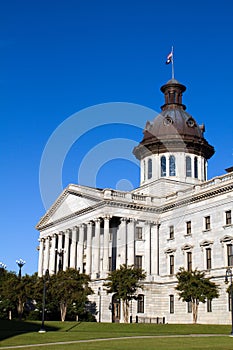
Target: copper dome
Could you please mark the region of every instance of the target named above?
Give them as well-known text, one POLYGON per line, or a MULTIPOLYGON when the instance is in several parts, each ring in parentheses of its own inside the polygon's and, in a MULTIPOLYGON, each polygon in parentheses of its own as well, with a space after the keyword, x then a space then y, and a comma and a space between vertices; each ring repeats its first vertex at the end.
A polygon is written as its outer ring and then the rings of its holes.
POLYGON ((205 159, 209 159, 214 153, 214 149, 205 139, 203 135, 205 130, 203 125, 198 125, 194 118, 190 114, 185 111, 186 107, 182 103, 182 94, 187 88, 174 79, 170 79, 166 84, 161 87, 161 91, 164 93, 165 99, 165 104, 161 107, 162 111, 152 122, 147 122, 144 131, 144 137, 140 144, 136 147, 135 147, 133 152, 138 159, 143 158, 148 153, 159 153, 179 151, 185 151, 188 153, 193 153, 198 155, 202 155, 205 159))

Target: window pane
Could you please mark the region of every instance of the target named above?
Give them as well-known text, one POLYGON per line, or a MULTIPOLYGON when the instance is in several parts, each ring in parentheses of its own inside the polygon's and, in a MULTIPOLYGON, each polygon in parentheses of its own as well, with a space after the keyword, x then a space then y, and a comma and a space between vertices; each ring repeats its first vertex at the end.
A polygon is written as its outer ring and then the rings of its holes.
POLYGON ((170 275, 174 274, 174 255, 170 255, 170 275))
POLYGON ((138 295, 137 311, 139 313, 144 313, 144 295, 138 295))
POLYGON ((187 221, 189 222, 186 222, 186 234, 189 235, 191 234, 191 221, 187 221))
POLYGON ((198 178, 198 160, 196 156, 194 159, 194 177, 197 178, 198 178))
POLYGON ((137 255, 136 257, 135 255, 135 268, 142 268, 142 256, 137 255))
POLYGON ((231 210, 227 211, 226 212, 226 225, 231 225, 231 210))
POLYGON ((207 312, 212 312, 212 300, 207 299, 207 312))
POLYGON ((187 270, 190 271, 192 270, 192 254, 193 253, 189 252, 187 254, 187 270))
POLYGON ((206 267, 207 269, 211 269, 212 262, 211 259, 211 250, 212 249, 208 248, 206 250, 206 267))
POLYGON ((170 295, 170 313, 174 313, 174 295, 170 295))
POLYGON ((186 177, 190 177, 192 176, 191 163, 191 157, 187 156, 186 159, 186 177))
POLYGON ((176 167, 175 162, 175 158, 173 155, 169 157, 169 176, 175 176, 176 174, 176 167))
POLYGON ((227 247, 227 260, 228 266, 233 266, 233 251, 232 244, 228 244, 227 247))
POLYGON ((162 156, 161 159, 161 177, 167 176, 166 175, 166 160, 165 156, 162 156))
POLYGON ((142 227, 136 227, 136 240, 141 240, 142 238, 142 227))
POLYGON ((148 179, 151 179, 152 177, 152 159, 149 159, 148 162, 148 179))
POLYGON ((205 230, 210 230, 210 216, 206 216, 208 217, 205 217, 205 230))
POLYGON ((174 238, 174 226, 173 225, 169 227, 169 238, 172 239, 174 238))

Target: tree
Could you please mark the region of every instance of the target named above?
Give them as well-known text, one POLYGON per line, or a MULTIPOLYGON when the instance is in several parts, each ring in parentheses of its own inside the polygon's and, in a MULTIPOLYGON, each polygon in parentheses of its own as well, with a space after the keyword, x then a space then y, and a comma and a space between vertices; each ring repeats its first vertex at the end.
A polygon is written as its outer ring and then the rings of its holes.
POLYGON ((214 282, 210 281, 210 278, 205 277, 205 272, 196 269, 193 271, 186 271, 182 266, 176 276, 179 282, 175 288, 178 292, 180 299, 185 302, 191 302, 192 304, 193 319, 193 323, 197 323, 198 311, 199 302, 205 303, 207 299, 208 300, 212 300, 214 298, 218 298, 219 296, 218 286, 214 282))
POLYGON ((8 309, 9 315, 16 307, 18 315, 20 321, 22 318, 25 304, 28 300, 33 298, 33 287, 36 280, 37 276, 36 274, 31 276, 27 275, 20 277, 13 272, 6 272, 4 279, 1 285, 1 297, 4 307, 8 309))
POLYGON ((48 286, 48 299, 51 298, 59 305, 61 316, 61 321, 65 321, 66 314, 69 307, 71 308, 75 306, 76 312, 84 312, 85 304, 88 300, 87 296, 93 293, 93 292, 89 286, 90 278, 86 274, 81 274, 75 269, 70 268, 65 271, 60 271, 56 274, 51 276, 48 286))
POLYGON ((113 271, 108 274, 107 281, 104 285, 107 289, 107 293, 115 293, 117 298, 122 300, 124 320, 125 323, 128 323, 129 315, 129 302, 133 299, 137 299, 136 293, 138 288, 143 288, 140 282, 146 278, 146 273, 140 268, 136 268, 132 266, 127 267, 125 264, 121 265, 119 269, 113 271))

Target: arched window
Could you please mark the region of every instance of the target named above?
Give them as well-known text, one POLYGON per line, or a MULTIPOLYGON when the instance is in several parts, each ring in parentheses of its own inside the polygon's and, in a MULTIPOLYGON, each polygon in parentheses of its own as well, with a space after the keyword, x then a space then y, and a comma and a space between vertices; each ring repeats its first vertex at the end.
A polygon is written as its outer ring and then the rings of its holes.
POLYGON ((138 295, 137 304, 137 313, 144 313, 144 295, 140 294, 138 295))
POLYGON ((161 177, 167 176, 166 175, 166 158, 167 157, 163 156, 161 158, 161 177))
POLYGON ((151 179, 152 177, 152 159, 148 159, 148 179, 151 179))
POLYGON ((144 159, 143 164, 143 181, 147 180, 146 179, 146 163, 144 159))
POLYGON ((207 163, 205 159, 204 162, 204 181, 208 180, 207 179, 207 170, 206 172, 207 168, 206 170, 207 166, 207 163))
POLYGON ((192 157, 188 156, 186 158, 186 177, 191 177, 192 175, 191 162, 191 158, 192 157))
POLYGON ((169 176, 176 176, 176 169, 175 158, 172 154, 169 158, 169 176))
POLYGON ((198 178, 198 160, 196 156, 194 159, 194 177, 197 178, 198 178))

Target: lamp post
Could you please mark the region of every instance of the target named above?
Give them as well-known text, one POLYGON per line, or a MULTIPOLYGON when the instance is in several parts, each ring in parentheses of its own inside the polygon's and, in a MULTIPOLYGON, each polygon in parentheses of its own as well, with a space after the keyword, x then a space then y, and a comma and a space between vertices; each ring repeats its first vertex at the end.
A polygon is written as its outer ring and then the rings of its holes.
POLYGON ((99 324, 101 321, 101 287, 98 288, 99 303, 99 324))
POLYGON ((6 269, 6 264, 5 264, 2 262, 0 262, 0 268, 5 269, 6 269))
MULTIPOLYGON (((230 278, 230 284, 231 306, 231 320, 232 326, 230 336, 232 336, 233 338, 233 282, 233 269, 232 267, 228 267, 226 270, 225 281, 226 285, 229 281, 228 279, 230 278)), ((233 256, 232 254, 230 257, 231 264, 232 264, 233 256)))
POLYGON ((44 326, 45 312, 45 305, 46 289, 46 283, 49 279, 49 271, 48 269, 45 271, 45 275, 43 277, 43 290, 42 307, 42 321, 40 330, 37 332, 41 333, 45 333, 46 331, 44 326))
POLYGON ((22 271, 21 273, 22 269, 22 268, 25 264, 27 262, 21 259, 18 260, 16 260, 16 262, 19 268, 19 274, 18 275, 20 279, 21 277, 22 271))

